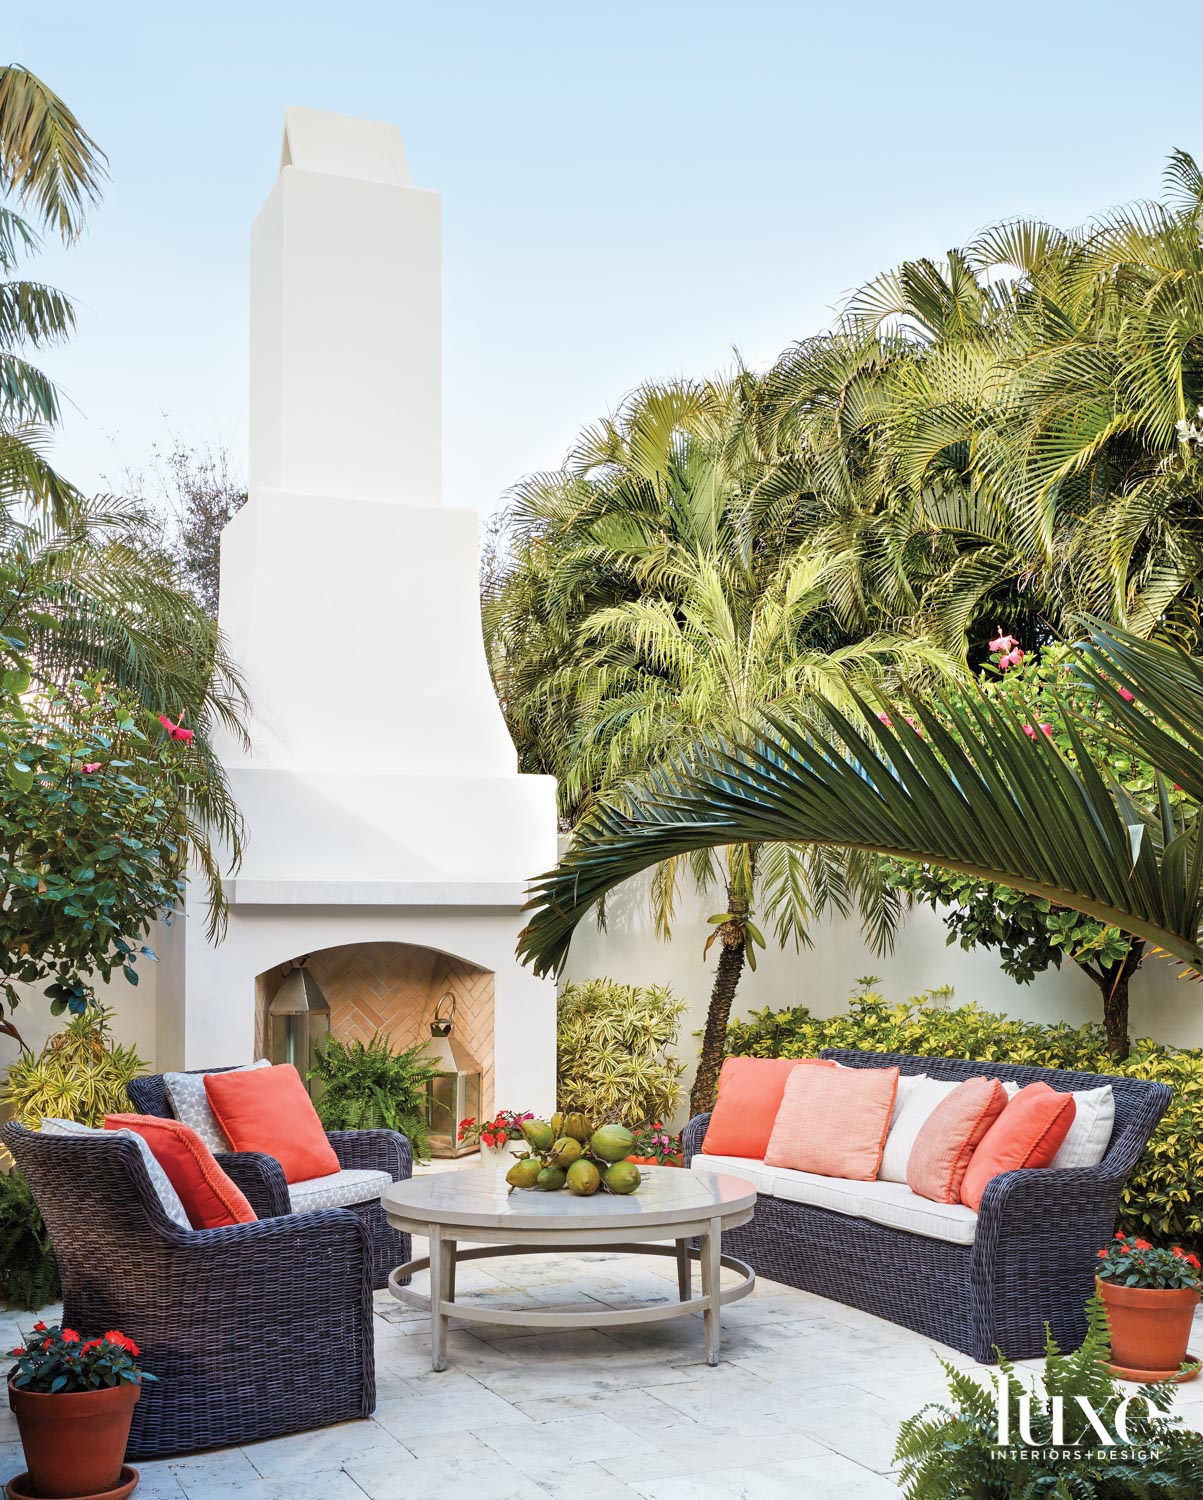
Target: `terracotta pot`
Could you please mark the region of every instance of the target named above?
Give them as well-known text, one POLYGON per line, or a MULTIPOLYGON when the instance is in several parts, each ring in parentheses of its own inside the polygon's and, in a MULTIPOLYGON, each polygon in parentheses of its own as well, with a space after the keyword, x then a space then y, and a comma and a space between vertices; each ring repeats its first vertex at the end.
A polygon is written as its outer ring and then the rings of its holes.
POLYGON ((126 1383, 93 1391, 51 1394, 18 1390, 9 1384, 10 1403, 16 1419, 34 1493, 49 1500, 70 1500, 102 1494, 119 1486, 134 1407, 140 1396, 140 1386, 126 1383))
POLYGON ((652 1166, 661 1165, 671 1167, 683 1167, 683 1158, 678 1157, 663 1161, 659 1161, 655 1156, 638 1156, 632 1155, 625 1159, 639 1166, 652 1166))
POLYGON ((1106 1312, 1111 1336, 1112 1368, 1118 1372, 1135 1371, 1140 1374, 1126 1378, 1158 1379, 1177 1373, 1186 1358, 1194 1311, 1200 1300, 1199 1290, 1189 1288, 1134 1288, 1096 1278, 1096 1284, 1106 1312))

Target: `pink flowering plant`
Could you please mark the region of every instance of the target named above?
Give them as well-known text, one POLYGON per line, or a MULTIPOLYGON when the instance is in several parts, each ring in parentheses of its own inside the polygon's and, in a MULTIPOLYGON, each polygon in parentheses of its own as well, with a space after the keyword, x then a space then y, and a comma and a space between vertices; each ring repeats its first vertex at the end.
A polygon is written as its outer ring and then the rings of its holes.
POLYGON ((522 1139, 522 1123, 535 1118, 531 1111, 520 1113, 502 1109, 491 1120, 482 1121, 472 1118, 463 1119, 459 1124, 457 1138, 461 1144, 480 1145, 487 1148, 502 1146, 511 1140, 522 1139))
POLYGON ((1117 1232, 1110 1244, 1097 1252, 1101 1264, 1096 1268, 1098 1279, 1129 1287, 1147 1289, 1199 1289, 1203 1281, 1199 1257, 1177 1245, 1168 1248, 1155 1246, 1145 1239, 1117 1232))
POLYGON ((660 1121, 636 1127, 633 1131, 635 1142, 630 1154, 637 1157, 653 1158, 658 1165, 678 1165, 684 1160, 680 1133, 670 1133, 660 1121))
POLYGON ((139 1384, 156 1380, 155 1376, 141 1369, 136 1362, 140 1352, 136 1343, 119 1330, 109 1330, 100 1336, 85 1340, 76 1330, 38 1322, 33 1327, 33 1336, 27 1346, 18 1346, 10 1351, 16 1362, 8 1373, 9 1384, 14 1388, 42 1394, 74 1393, 127 1384, 139 1384))

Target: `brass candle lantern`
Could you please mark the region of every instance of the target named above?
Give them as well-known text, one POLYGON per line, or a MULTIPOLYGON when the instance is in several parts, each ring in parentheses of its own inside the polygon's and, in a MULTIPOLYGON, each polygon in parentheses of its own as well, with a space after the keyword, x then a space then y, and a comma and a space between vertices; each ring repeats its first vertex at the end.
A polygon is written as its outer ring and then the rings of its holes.
POLYGON ((328 1043, 330 1032, 330 1006, 321 989, 302 961, 302 965, 292 968, 268 1008, 269 1054, 273 1064, 290 1063, 296 1067, 311 1094, 315 1091, 307 1076, 316 1063, 316 1053, 328 1043))
POLYGON ((439 1001, 431 1027, 431 1039, 426 1053, 439 1071, 427 1084, 427 1118, 431 1155, 440 1158, 454 1158, 477 1150, 476 1144, 461 1144, 457 1139, 459 1122, 467 1117, 479 1120, 481 1103, 481 1065, 454 1035, 455 996, 447 991, 439 1001))

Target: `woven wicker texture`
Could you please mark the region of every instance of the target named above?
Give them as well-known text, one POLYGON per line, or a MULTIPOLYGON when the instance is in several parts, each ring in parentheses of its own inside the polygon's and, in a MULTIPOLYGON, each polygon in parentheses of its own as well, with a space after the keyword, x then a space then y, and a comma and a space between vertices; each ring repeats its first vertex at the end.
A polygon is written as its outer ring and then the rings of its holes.
MULTIPOLYGON (((955 1080, 983 1075, 1024 1084, 1036 1081, 1075 1091, 1112 1084, 1116 1108, 1115 1128, 1104 1160, 1095 1167, 1066 1170, 1041 1169, 1006 1172, 989 1183, 983 1195, 974 1244, 959 1246, 817 1208, 761 1195, 751 1223, 724 1236, 724 1251, 748 1261, 759 1274, 825 1296, 911 1328, 990 1364, 998 1347, 1011 1358, 1034 1357, 1043 1351, 1046 1321, 1063 1349, 1077 1348, 1085 1333, 1085 1304, 1092 1291, 1097 1249, 1112 1236, 1119 1194, 1171 1099, 1167 1085, 1147 1081, 988 1062, 828 1049, 822 1054, 850 1067, 899 1067, 902 1072, 955 1080)), ((687 1165, 704 1140, 709 1115, 700 1115, 687 1124, 683 1138, 687 1165)))
POLYGON ((64 1323, 90 1335, 119 1327, 140 1346, 142 1364, 160 1379, 146 1386, 134 1412, 128 1455, 134 1461, 265 1439, 371 1414, 375 1404, 372 1321, 371 1248, 365 1222, 347 1209, 330 1209, 202 1231, 181 1230, 164 1213, 135 1142, 114 1133, 107 1139, 43 1135, 11 1122, 3 1127, 3 1139, 32 1188, 58 1256, 64 1291, 64 1323))
MULTIPOLYGON (((326 1133, 341 1167, 387 1171, 392 1181, 408 1180, 412 1172, 412 1152, 405 1136, 383 1130, 330 1132, 326 1133)), ((291 1213, 289 1193, 282 1169, 274 1158, 260 1153, 230 1153, 219 1153, 216 1159, 242 1190, 260 1218, 291 1213)), ((391 1270, 412 1258, 410 1237, 391 1229, 379 1201, 351 1207, 369 1231, 372 1250, 372 1287, 386 1287, 391 1270)), ((146 1075, 130 1081, 128 1093, 135 1109, 143 1114, 174 1118, 170 1098, 162 1075, 146 1075)))

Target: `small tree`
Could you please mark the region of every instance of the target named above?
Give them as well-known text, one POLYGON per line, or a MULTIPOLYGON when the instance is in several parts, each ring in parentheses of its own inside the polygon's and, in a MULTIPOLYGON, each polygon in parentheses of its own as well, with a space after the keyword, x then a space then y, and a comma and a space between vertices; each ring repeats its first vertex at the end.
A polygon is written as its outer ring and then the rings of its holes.
POLYGON ((11 691, 0 703, 0 1002, 0 1023, 8 1034, 21 1038, 3 1012, 19 1003, 17 984, 43 985, 54 1014, 84 1012, 92 998, 95 975, 108 980, 117 970, 136 985, 138 956, 155 957, 143 941, 156 917, 169 917, 183 895, 189 782, 204 771, 195 766, 191 732, 164 719, 156 720, 93 682, 77 683, 73 697, 43 701, 28 710, 11 691))
MULTIPOLYGON (((1129 985, 1144 956, 1146 943, 1120 929, 1043 898, 944 869, 908 864, 894 877, 898 886, 941 913, 949 930, 948 943, 958 942, 965 951, 979 946, 999 952, 1002 970, 1020 983, 1028 983, 1048 968, 1072 959, 1100 990, 1108 1048, 1118 1061, 1129 1053, 1129 985)), ((1066 655, 1058 648, 1046 649, 1039 661, 1026 655, 1013 637, 999 633, 993 641, 986 686, 988 696, 1026 714, 1025 733, 1050 737, 1071 759, 1075 756, 1068 720, 1096 763, 1105 767, 1116 785, 1136 802, 1151 805, 1157 794, 1153 768, 1091 729, 1098 712, 1097 700, 1088 700, 1066 673, 1066 655)), ((1176 788, 1161 788, 1170 800, 1181 797, 1176 788)))
POLYGON ((670 1119, 680 1101, 682 1066, 669 1055, 676 1043, 685 1006, 666 986, 635 987, 600 978, 565 985, 558 1006, 557 1057, 557 1101, 562 1108, 584 1111, 595 1123, 617 1121, 632 1127, 670 1119))

